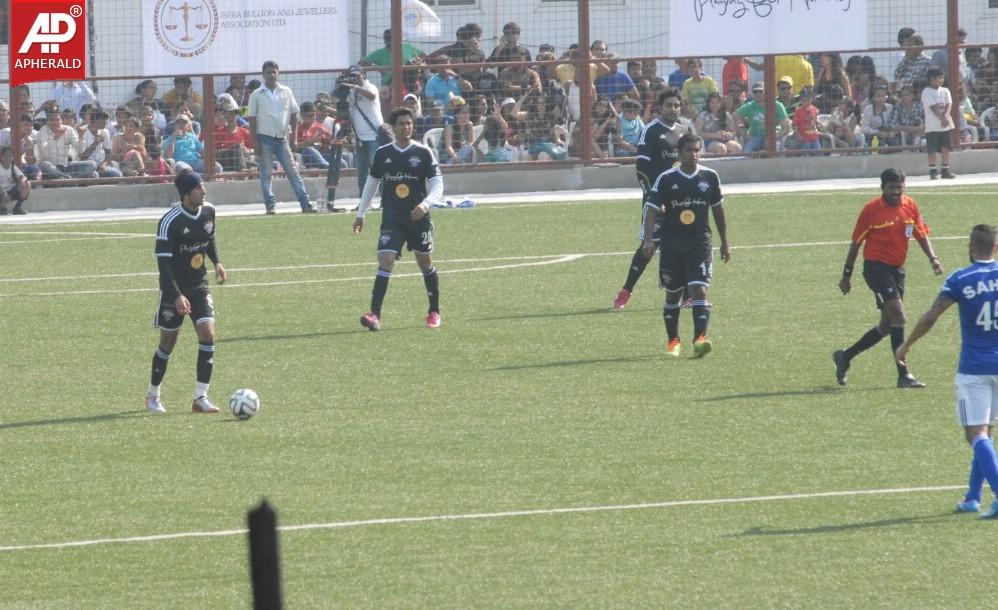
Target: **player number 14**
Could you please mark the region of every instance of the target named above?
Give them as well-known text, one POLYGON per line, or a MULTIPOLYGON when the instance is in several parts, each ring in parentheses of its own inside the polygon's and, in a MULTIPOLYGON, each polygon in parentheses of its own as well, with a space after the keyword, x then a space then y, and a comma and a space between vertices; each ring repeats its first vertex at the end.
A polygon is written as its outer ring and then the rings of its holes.
POLYGON ((983 305, 976 319, 975 323, 985 331, 998 330, 998 300, 990 303, 986 302, 983 305))

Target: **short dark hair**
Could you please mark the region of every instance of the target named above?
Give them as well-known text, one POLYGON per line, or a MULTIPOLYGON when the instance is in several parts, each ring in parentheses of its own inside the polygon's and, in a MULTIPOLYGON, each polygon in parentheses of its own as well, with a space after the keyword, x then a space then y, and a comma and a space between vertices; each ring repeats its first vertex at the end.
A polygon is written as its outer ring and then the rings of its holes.
POLYGON ((970 237, 971 241, 971 246, 978 252, 982 254, 988 253, 993 251, 996 244, 996 234, 998 231, 994 225, 983 224, 979 224, 973 227, 970 237))
POLYGON ((403 116, 407 116, 414 121, 414 114, 410 108, 404 107, 398 107, 393 109, 389 115, 389 124, 394 126, 399 118, 403 116))
POLYGON ((937 66, 932 66, 927 70, 926 77, 927 80, 930 81, 934 78, 945 76, 943 70, 937 66))
POLYGON ((679 139, 677 145, 677 149, 682 150, 685 145, 691 143, 702 143, 702 139, 698 135, 691 133, 684 133, 679 139))
POLYGON ((310 113, 314 112, 315 105, 312 102, 306 101, 301 103, 299 109, 301 114, 310 113))
POLYGON ((508 22, 503 27, 503 33, 510 33, 510 32, 518 34, 521 32, 520 26, 514 22, 508 22))
POLYGON ((915 34, 915 30, 910 27, 903 27, 899 29, 897 36, 897 41, 899 45, 902 45, 904 42, 906 40, 915 34))
POLYGON ((273 68, 276 70, 280 70, 279 66, 277 62, 273 60, 266 60, 262 66, 261 73, 266 72, 269 68, 273 68))
POLYGON ((905 174, 902 169, 896 168, 888 168, 881 173, 881 187, 889 183, 904 183, 906 178, 905 174))
POLYGON ((681 99, 681 94, 679 90, 675 87, 668 86, 659 93, 656 102, 657 106, 662 106, 664 104, 665 100, 671 97, 675 97, 681 99))

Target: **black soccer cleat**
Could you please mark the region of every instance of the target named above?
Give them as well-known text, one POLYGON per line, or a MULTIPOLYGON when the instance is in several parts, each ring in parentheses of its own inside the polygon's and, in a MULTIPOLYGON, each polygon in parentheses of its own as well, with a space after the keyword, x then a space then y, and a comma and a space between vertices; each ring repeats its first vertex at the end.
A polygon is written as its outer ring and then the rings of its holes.
POLYGON ((835 364, 836 371, 835 372, 837 383, 840 385, 845 386, 847 382, 847 374, 850 364, 849 360, 845 358, 844 350, 836 350, 833 354, 833 360, 835 364))
POLYGON ((906 389, 914 389, 925 388, 926 384, 922 382, 909 373, 903 376, 900 376, 897 381, 897 388, 906 389))

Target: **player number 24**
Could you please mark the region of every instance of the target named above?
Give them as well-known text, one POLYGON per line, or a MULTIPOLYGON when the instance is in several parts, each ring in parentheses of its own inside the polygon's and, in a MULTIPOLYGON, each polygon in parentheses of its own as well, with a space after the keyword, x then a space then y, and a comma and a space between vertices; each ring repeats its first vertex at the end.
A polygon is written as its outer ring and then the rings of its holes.
POLYGON ((998 300, 989 303, 985 302, 980 311, 976 319, 975 323, 985 331, 998 330, 998 300))

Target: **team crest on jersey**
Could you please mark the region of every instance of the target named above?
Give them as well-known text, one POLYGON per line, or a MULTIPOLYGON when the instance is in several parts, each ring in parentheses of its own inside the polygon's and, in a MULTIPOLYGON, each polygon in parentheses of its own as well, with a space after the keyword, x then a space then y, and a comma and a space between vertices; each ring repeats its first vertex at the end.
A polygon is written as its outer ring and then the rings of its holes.
POLYGON ((913 225, 909 224, 905 226, 905 234, 906 238, 911 238, 913 234, 913 229, 914 229, 913 225))
POLYGON ((680 222, 685 225, 691 225, 695 220, 695 213, 690 210, 683 210, 679 216, 680 222))
POLYGON ((211 234, 213 230, 214 226, 214 222, 213 221, 209 221, 204 223, 204 229, 207 233, 211 234))
POLYGON ((190 264, 193 269, 201 269, 204 265, 204 255, 200 253, 196 253, 191 259, 190 264))
POLYGON ((421 160, 417 157, 413 156, 414 157, 409 157, 408 161, 411 166, 411 167, 415 168, 417 167, 421 164, 421 160))
POLYGON ((401 183, 396 186, 395 191, 396 196, 400 198, 400 199, 404 199, 408 197, 410 193, 409 187, 405 183, 401 183))
POLYGON ((704 181, 700 181, 697 186, 702 192, 706 192, 709 188, 709 186, 708 182, 704 181))

